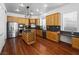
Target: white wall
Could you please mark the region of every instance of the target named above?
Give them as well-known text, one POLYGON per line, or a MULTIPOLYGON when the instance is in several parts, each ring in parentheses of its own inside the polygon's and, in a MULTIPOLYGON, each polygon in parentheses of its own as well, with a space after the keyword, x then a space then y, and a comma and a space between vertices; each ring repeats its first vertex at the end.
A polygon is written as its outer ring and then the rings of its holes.
POLYGON ((6 9, 3 3, 2 5, 0 2, 0 53, 1 53, 3 46, 4 46, 7 35, 6 34, 6 30, 7 20, 7 16, 5 10, 6 12, 6 9))

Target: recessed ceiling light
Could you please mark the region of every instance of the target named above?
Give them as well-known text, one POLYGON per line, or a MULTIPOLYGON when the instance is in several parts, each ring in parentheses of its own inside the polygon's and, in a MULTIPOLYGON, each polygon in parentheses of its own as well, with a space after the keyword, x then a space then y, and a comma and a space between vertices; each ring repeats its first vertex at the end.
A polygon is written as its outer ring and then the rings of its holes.
POLYGON ((47 7, 49 6, 46 4, 44 4, 45 9, 47 7))
POLYGON ((20 10, 17 8, 15 11, 19 12, 20 10))
POLYGON ((22 3, 19 5, 22 7, 26 6, 22 3))
POLYGON ((37 12, 39 12, 39 9, 36 9, 37 12))
POLYGON ((32 15, 35 13, 31 12, 31 16, 32 15))

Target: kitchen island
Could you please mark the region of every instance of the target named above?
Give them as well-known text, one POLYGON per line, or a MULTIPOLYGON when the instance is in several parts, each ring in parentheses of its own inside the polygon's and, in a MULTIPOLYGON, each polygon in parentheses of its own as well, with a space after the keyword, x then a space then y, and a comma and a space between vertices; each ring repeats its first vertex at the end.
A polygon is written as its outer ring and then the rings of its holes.
POLYGON ((29 45, 35 43, 36 39, 36 30, 34 29, 29 29, 27 30, 22 32, 22 38, 25 42, 26 43, 29 45))

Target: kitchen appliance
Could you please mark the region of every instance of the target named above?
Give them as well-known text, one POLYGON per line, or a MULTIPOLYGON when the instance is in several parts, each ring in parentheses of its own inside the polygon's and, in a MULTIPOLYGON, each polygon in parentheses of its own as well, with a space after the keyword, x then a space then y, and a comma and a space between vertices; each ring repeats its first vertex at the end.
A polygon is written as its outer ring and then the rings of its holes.
POLYGON ((18 27, 19 30, 19 34, 22 34, 22 31, 24 31, 24 24, 19 24, 18 27))
POLYGON ((35 24, 31 24, 30 27, 34 29, 36 28, 36 25, 35 24))
POLYGON ((7 30, 8 33, 8 38, 10 38, 18 36, 18 23, 14 22, 8 22, 8 29, 7 27, 8 31, 7 30))

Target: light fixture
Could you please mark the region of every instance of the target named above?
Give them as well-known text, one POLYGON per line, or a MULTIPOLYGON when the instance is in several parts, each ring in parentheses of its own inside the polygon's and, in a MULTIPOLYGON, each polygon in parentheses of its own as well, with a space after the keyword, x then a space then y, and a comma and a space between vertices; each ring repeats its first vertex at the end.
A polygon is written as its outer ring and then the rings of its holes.
POLYGON ((36 9, 37 12, 39 12, 39 9, 36 9))
POLYGON ((17 8, 15 11, 19 12, 20 10, 17 8))
POLYGON ((27 12, 25 14, 25 18, 28 17, 26 18, 30 18, 33 13, 31 12, 30 7, 31 6, 26 6, 26 10, 27 12))
POLYGON ((49 6, 46 4, 44 4, 45 9, 47 7, 49 6))
POLYGON ((22 6, 20 7, 22 7, 26 6, 22 3, 18 5, 22 6))
POLYGON ((31 12, 31 15, 33 15, 33 12, 31 12))

